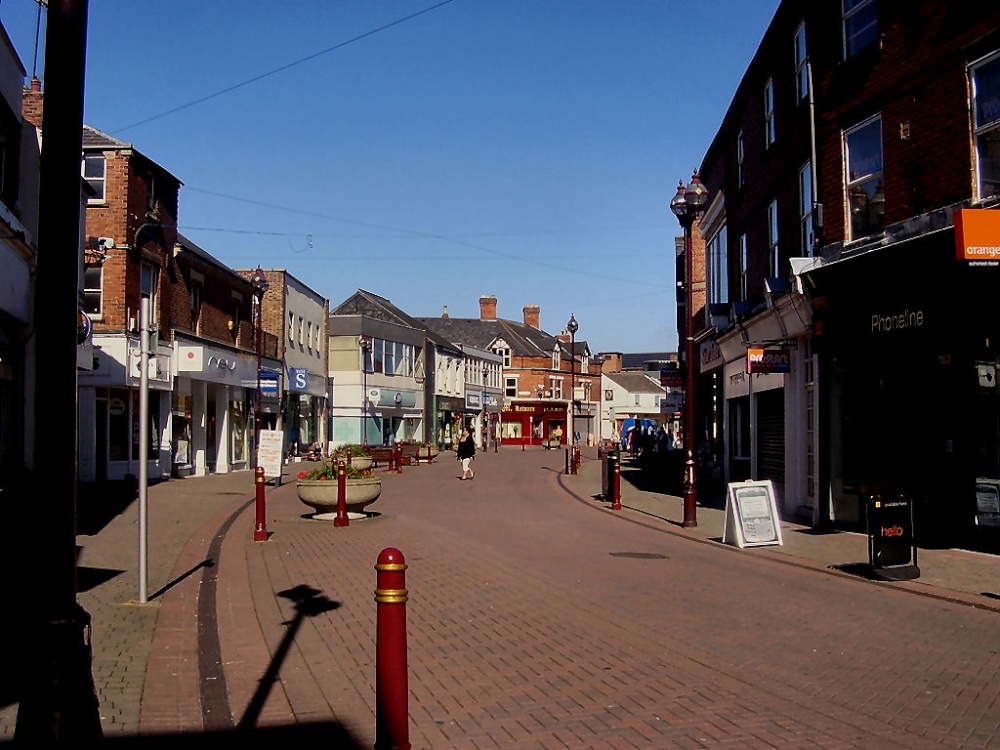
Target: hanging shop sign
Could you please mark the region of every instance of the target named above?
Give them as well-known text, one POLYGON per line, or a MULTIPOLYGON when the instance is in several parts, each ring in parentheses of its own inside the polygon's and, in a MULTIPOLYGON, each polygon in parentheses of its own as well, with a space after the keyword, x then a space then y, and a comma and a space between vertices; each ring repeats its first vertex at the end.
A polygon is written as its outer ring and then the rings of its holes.
POLYGON ((747 372, 760 374, 785 373, 790 373, 790 355, 788 349, 769 350, 762 348, 747 348, 747 372))
POLYGON ((956 255, 958 260, 975 267, 1000 267, 1000 211, 987 209, 962 209, 955 212, 954 216, 956 255))

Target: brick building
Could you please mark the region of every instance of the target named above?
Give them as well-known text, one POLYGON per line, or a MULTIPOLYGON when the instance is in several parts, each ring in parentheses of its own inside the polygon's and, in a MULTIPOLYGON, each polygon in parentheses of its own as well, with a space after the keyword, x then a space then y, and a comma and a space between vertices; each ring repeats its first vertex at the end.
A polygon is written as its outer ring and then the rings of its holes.
POLYGON ((694 311, 702 334, 698 387, 714 397, 697 402, 707 436, 719 438, 728 481, 750 477, 774 481, 783 514, 809 518, 817 526, 864 528, 866 500, 875 493, 903 494, 913 500, 916 532, 921 541, 978 541, 994 533, 1000 520, 1000 477, 997 324, 992 302, 1000 270, 993 251, 1000 245, 997 187, 1000 181, 1000 8, 921 0, 909 4, 782 1, 703 160, 701 175, 711 194, 696 234, 704 238, 706 305, 694 311), (747 368, 755 349, 768 366, 747 368))

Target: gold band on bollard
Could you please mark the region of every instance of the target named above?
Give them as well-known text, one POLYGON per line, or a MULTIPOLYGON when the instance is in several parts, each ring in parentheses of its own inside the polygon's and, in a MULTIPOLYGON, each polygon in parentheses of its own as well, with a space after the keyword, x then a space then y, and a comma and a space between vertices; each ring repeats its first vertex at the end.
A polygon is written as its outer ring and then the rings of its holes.
POLYGON ((376 603, 398 604, 406 602, 408 597, 408 589, 377 589, 373 592, 376 603))
POLYGON ((403 571, 407 569, 407 563, 386 563, 384 564, 377 564, 374 566, 377 571, 385 571, 389 572, 396 571, 403 571))

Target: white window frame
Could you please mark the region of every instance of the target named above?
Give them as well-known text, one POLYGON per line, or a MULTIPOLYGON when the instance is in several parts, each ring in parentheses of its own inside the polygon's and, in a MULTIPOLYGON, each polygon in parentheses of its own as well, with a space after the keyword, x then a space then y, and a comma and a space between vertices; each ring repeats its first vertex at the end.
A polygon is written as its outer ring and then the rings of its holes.
POLYGON ((979 199, 988 198, 1000 194, 1000 84, 988 96, 982 89, 978 73, 987 67, 1000 78, 1000 50, 973 63, 969 69, 969 82, 971 95, 973 132, 975 144, 976 191, 979 199))
POLYGON ((803 257, 813 257, 815 245, 815 230, 813 209, 812 168, 811 162, 807 161, 799 171, 800 252, 803 257))
POLYGON ((103 309, 103 264, 87 264, 84 270, 84 311, 93 319, 102 317, 103 309), (96 277, 96 285, 92 283, 96 277))
POLYGON ((802 21, 796 29, 793 41, 797 97, 800 102, 809 95, 808 56, 806 42, 806 36, 805 21, 802 21))
POLYGON ((515 376, 506 376, 504 379, 504 389, 506 398, 516 398, 518 394, 518 378, 515 376))
POLYGON ((746 301, 748 297, 748 260, 747 239, 745 233, 739 237, 739 281, 740 301, 746 301))
POLYGON ((771 277, 777 278, 781 277, 780 268, 779 235, 778 228, 778 204, 777 199, 771 201, 768 207, 768 256, 769 270, 771 277))
POLYGON ((883 139, 880 114, 877 114, 844 131, 843 138, 845 176, 845 196, 846 224, 850 241, 876 232, 878 227, 866 221, 862 231, 856 231, 854 216, 859 212, 868 210, 870 201, 880 187, 884 170, 883 155, 883 139), (853 160, 850 145, 852 137, 876 126, 878 130, 878 148, 877 163, 871 160, 867 161, 853 160))
POLYGON ((878 27, 877 6, 875 0, 842 0, 843 55, 845 61, 877 41, 878 37, 878 27), (870 29, 874 29, 870 39, 865 40, 870 29), (859 22, 865 24, 859 28, 853 28, 855 24, 859 22), (863 41, 862 45, 856 46, 859 40, 863 41))
POLYGON ((728 290, 727 245, 727 231, 726 224, 722 224, 717 231, 710 236, 706 243, 706 251, 708 262, 708 299, 710 303, 718 303, 723 304, 728 302, 728 290))
POLYGON ((81 165, 81 174, 84 179, 98 195, 88 196, 88 204, 103 204, 107 202, 106 192, 107 166, 107 161, 104 153, 90 153, 84 155, 81 165), (88 167, 100 163, 100 174, 93 173, 88 167), (101 190, 96 190, 99 184, 101 190))
POLYGON ((774 85, 773 78, 768 78, 764 88, 765 145, 766 149, 774 144, 776 137, 775 114, 774 91, 774 85))

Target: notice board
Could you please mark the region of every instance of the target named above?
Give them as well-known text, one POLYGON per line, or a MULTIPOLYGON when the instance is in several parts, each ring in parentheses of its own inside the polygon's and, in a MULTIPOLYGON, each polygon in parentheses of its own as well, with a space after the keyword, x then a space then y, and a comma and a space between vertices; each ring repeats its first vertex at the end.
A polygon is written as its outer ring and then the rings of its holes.
POLYGON ((767 480, 738 482, 728 484, 726 512, 723 535, 723 541, 740 547, 774 545, 783 545, 772 481, 767 480))
POLYGON ((265 476, 280 478, 282 469, 283 457, 283 432, 278 430, 265 430, 260 430, 260 443, 257 457, 259 466, 263 467, 265 476))

